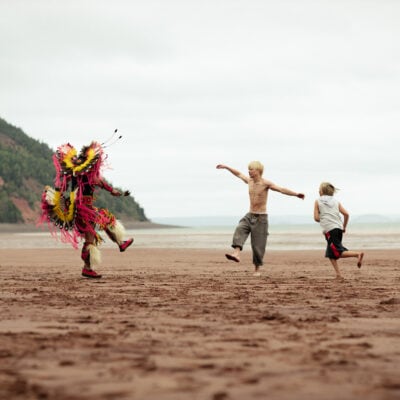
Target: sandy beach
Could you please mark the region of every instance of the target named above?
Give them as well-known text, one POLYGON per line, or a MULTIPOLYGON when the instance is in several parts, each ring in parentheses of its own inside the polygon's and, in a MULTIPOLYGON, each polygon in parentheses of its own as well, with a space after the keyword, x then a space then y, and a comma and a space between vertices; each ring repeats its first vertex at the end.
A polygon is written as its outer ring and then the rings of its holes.
POLYGON ((321 251, 267 251, 261 278, 253 277, 250 252, 245 250, 241 264, 227 262, 222 251, 198 249, 142 249, 135 247, 123 254, 109 248, 103 250, 103 265, 97 269, 105 276, 101 280, 91 281, 81 278, 79 252, 72 249, 0 249, 0 399, 94 399, 169 399, 208 399, 212 400, 247 399, 342 399, 392 400, 400 398, 400 250, 369 250, 362 269, 356 268, 354 259, 341 260, 341 267, 345 282, 335 282, 332 268, 321 251))

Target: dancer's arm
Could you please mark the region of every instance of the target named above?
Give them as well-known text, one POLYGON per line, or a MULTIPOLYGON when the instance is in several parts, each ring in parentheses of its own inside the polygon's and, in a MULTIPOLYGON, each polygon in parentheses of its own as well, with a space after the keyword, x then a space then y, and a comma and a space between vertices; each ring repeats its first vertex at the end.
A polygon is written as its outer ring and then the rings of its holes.
POLYGON ((100 179, 98 185, 103 189, 111 193, 112 196, 116 196, 118 197, 123 195, 124 196, 128 196, 130 195, 130 191, 121 192, 114 188, 105 181, 100 179))

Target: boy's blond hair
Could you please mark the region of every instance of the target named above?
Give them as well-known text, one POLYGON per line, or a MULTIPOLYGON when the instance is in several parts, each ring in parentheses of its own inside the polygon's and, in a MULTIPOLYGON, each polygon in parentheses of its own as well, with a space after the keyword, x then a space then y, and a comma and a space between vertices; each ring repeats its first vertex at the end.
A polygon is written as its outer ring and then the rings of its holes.
POLYGON ((248 165, 248 169, 252 169, 259 170, 261 175, 263 174, 264 168, 263 164, 259 161, 251 161, 248 165))
POLYGON ((334 187, 331 183, 327 182, 322 182, 320 185, 320 191, 322 195, 325 195, 332 196, 336 193, 338 189, 334 187))

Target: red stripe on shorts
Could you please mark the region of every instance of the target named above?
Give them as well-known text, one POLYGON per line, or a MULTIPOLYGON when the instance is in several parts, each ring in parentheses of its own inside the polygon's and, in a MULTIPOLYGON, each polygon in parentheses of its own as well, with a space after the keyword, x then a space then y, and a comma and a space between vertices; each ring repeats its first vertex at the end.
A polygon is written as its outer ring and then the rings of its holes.
POLYGON ((340 253, 336 247, 332 242, 330 245, 330 247, 333 253, 336 258, 340 258, 341 253, 340 255, 340 253))

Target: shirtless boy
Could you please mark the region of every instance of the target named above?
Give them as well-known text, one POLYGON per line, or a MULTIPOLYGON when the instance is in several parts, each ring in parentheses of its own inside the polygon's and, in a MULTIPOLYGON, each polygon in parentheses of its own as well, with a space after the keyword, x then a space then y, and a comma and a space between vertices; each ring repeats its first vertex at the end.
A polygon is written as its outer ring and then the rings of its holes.
POLYGON ((289 196, 294 196, 304 200, 304 194, 295 192, 289 189, 281 187, 262 177, 264 166, 258 161, 251 161, 248 166, 249 177, 236 170, 228 166, 221 164, 217 165, 216 169, 225 169, 243 181, 248 185, 250 204, 250 210, 239 222, 234 233, 232 242, 233 252, 225 255, 227 259, 236 262, 240 262, 240 253, 250 233, 253 258, 253 263, 255 267, 255 276, 260 276, 259 268, 263 265, 263 259, 265 252, 267 242, 268 230, 268 224, 267 203, 269 190, 276 191, 289 196))

